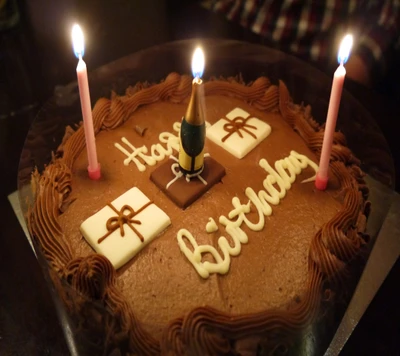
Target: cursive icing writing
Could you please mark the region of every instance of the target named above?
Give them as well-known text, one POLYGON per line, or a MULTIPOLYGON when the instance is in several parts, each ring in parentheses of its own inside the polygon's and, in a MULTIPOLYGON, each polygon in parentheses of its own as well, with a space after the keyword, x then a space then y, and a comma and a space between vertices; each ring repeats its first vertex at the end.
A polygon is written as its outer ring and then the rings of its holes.
MULTIPOLYGON (((227 238, 223 236, 219 237, 218 242, 219 251, 213 246, 206 244, 202 245, 198 245, 194 236, 186 229, 179 230, 177 236, 178 244, 181 250, 202 278, 208 278, 211 273, 227 274, 230 267, 231 257, 239 255, 241 251, 241 245, 248 243, 248 237, 245 231, 241 228, 244 223, 251 231, 261 231, 265 225, 265 216, 269 216, 273 213, 271 205, 278 205, 303 169, 309 166, 317 173, 318 165, 304 155, 291 151, 289 156, 275 162, 274 169, 264 158, 259 161, 259 166, 266 171, 267 175, 263 182, 264 189, 256 193, 253 188, 249 187, 245 188, 245 195, 249 200, 247 204, 242 204, 237 196, 232 199, 233 209, 228 213, 228 217, 221 215, 218 222, 225 227, 225 231, 231 237, 232 245, 228 242, 227 238), (258 221, 254 223, 249 220, 246 215, 251 211, 251 203, 256 208, 258 216, 258 221), (203 255, 210 254, 214 261, 203 261, 203 255)), ((315 180, 315 175, 301 182, 303 183, 311 182, 315 180)))
MULTIPOLYGON (((128 166, 131 162, 135 164, 140 172, 144 172, 146 169, 146 165, 153 166, 159 162, 172 155, 174 150, 179 153, 179 135, 181 123, 176 121, 173 125, 173 129, 178 135, 168 132, 164 132, 160 133, 158 138, 160 142, 151 145, 149 150, 147 146, 136 147, 126 138, 122 136, 121 140, 125 145, 125 147, 118 143, 114 143, 114 146, 123 153, 126 157, 123 162, 125 166, 128 166)), ((210 122, 206 122, 206 128, 210 126, 210 122)))
MULTIPOLYGON (((140 147, 136 147, 129 142, 124 136, 121 140, 127 148, 116 142, 114 146, 127 156, 126 157, 123 162, 125 166, 129 165, 132 161, 135 164, 140 172, 144 172, 146 169, 146 165, 153 166, 158 162, 171 155, 175 149, 178 153, 179 149, 179 136, 169 132, 163 132, 159 134, 159 143, 153 144, 151 145, 149 154, 149 149, 144 145, 140 147)), ((178 133, 180 132, 180 123, 176 121, 173 125, 173 130, 178 133)))

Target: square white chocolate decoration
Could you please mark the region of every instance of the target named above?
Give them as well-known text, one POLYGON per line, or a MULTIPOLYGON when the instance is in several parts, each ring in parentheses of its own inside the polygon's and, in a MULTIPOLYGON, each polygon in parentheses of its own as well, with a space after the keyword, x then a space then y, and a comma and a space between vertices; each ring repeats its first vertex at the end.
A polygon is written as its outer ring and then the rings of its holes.
POLYGON ((158 235, 171 224, 169 216, 152 202, 136 187, 134 187, 123 194, 106 206, 83 222, 80 227, 81 232, 87 241, 96 252, 107 257, 116 269, 120 268, 132 258, 158 235))
POLYGON ((209 139, 229 152, 236 157, 240 159, 247 155, 252 150, 271 133, 271 126, 255 117, 250 117, 249 113, 240 108, 235 108, 226 115, 226 118, 221 119, 207 129, 206 134, 209 139))

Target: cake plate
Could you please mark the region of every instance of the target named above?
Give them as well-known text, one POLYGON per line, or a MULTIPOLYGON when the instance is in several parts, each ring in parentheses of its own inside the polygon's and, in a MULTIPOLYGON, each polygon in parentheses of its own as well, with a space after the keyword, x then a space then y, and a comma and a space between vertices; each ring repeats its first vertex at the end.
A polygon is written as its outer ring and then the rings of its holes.
MULTIPOLYGON (((191 57, 195 46, 201 45, 206 55, 205 79, 215 76, 227 77, 240 75, 247 83, 263 75, 267 76, 276 84, 281 78, 286 83, 295 103, 303 103, 311 106, 314 119, 321 123, 325 121, 331 85, 331 78, 304 62, 275 50, 263 46, 228 40, 198 40, 180 41, 169 43, 138 52, 101 67, 89 74, 89 78, 92 104, 101 96, 110 97, 112 91, 122 95, 127 87, 139 81, 158 82, 174 71, 183 74, 190 74, 191 57)), ((361 161, 363 170, 368 174, 367 181, 371 194, 372 210, 368 222, 367 231, 371 238, 370 248, 377 240, 378 254, 385 256, 386 266, 382 266, 383 262, 374 262, 372 252, 366 270, 347 310, 343 308, 337 313, 331 325, 317 331, 313 329, 299 353, 306 355, 333 355, 338 354, 375 294, 399 253, 398 238, 392 231, 400 231, 398 215, 399 200, 397 194, 393 192, 394 172, 394 164, 387 144, 377 124, 368 112, 345 89, 342 99, 338 120, 337 129, 343 131, 348 141, 348 145, 361 161), (346 316, 334 339, 334 335, 344 314, 346 316), (369 269, 381 272, 370 274, 369 269)), ((66 126, 76 126, 81 119, 80 105, 76 82, 56 88, 54 95, 43 107, 30 129, 21 156, 18 179, 19 187, 19 198, 22 212, 25 216, 32 198, 29 185, 31 172, 36 166, 40 172, 51 159, 51 152, 55 151, 61 142, 66 126)), ((72 355, 82 355, 90 352, 91 345, 86 343, 79 335, 75 321, 69 315, 61 302, 54 283, 55 278, 49 269, 39 247, 33 240, 33 246, 52 293, 69 348, 72 355)))

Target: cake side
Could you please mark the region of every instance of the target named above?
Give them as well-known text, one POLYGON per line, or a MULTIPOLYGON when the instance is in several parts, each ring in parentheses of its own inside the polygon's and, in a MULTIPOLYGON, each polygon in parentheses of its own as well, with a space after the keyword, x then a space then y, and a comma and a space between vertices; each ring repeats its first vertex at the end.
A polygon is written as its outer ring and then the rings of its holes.
MULTIPOLYGON (((253 345, 262 345, 266 335, 275 335, 277 340, 284 340, 290 334, 302 329, 316 315, 325 281, 339 278, 348 260, 355 256, 362 241, 355 226, 362 230, 363 220, 364 199, 359 192, 360 188, 364 189, 360 173, 354 160, 347 148, 343 146, 343 135, 337 134, 335 140, 332 171, 344 194, 343 206, 339 212, 317 232, 312 239, 309 256, 306 294, 299 304, 289 310, 279 311, 265 311, 235 316, 228 312, 206 307, 196 308, 185 316, 173 321, 165 333, 161 344, 141 328, 128 303, 123 298, 117 285, 115 272, 106 259, 98 255, 74 258, 70 244, 58 222, 61 211, 71 190, 71 169, 84 147, 83 130, 79 129, 64 144, 64 155, 48 167, 38 182, 37 202, 31 213, 30 226, 32 234, 41 244, 46 255, 53 266, 73 287, 90 300, 100 300, 120 322, 114 323, 116 329, 107 331, 110 345, 128 337, 131 350, 146 354, 165 352, 177 353, 181 350, 192 349, 202 353, 227 353, 231 347, 238 349, 249 335, 254 335, 253 345), (50 212, 43 208, 49 205, 53 207, 50 212)), ((262 111, 279 111, 289 124, 297 131, 311 149, 318 155, 322 142, 323 132, 312 120, 307 109, 293 104, 283 83, 278 87, 270 85, 267 79, 261 78, 250 86, 224 81, 208 82, 205 87, 206 95, 221 94, 240 98, 262 111)), ((97 103, 93 111, 96 132, 121 126, 139 106, 161 100, 177 103, 184 101, 190 93, 190 78, 172 74, 164 82, 110 101, 103 99, 97 103)))

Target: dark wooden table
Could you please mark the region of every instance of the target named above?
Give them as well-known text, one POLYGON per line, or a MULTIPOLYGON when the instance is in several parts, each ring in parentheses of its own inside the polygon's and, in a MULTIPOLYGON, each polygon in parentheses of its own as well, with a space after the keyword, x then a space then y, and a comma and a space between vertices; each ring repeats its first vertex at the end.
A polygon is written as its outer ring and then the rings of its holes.
MULTIPOLYGON (((51 96, 56 85, 64 85, 74 79, 76 60, 72 53, 69 35, 70 25, 75 17, 87 31, 87 53, 85 59, 90 69, 140 49, 168 41, 192 37, 226 37, 255 42, 261 42, 257 37, 227 22, 204 9, 196 2, 191 2, 147 0, 145 4, 136 5, 135 2, 123 1, 113 2, 88 0, 79 5, 73 1, 57 1, 33 0, 29 2, 19 1, 20 21, 17 26, 0 34, 0 151, 1 177, 0 204, 1 218, 0 241, 0 355, 68 355, 68 351, 63 333, 51 297, 39 266, 7 199, 7 195, 17 189, 17 172, 20 153, 29 127, 42 104, 51 96)), ((400 355, 400 308, 398 299, 400 264, 398 260, 343 350, 342 355, 400 355)), ((396 162, 396 172, 399 172, 399 147, 397 136, 400 131, 400 108, 397 103, 399 95, 396 91, 383 89, 379 94, 347 80, 346 88, 367 107, 377 120, 389 144, 396 162)))

